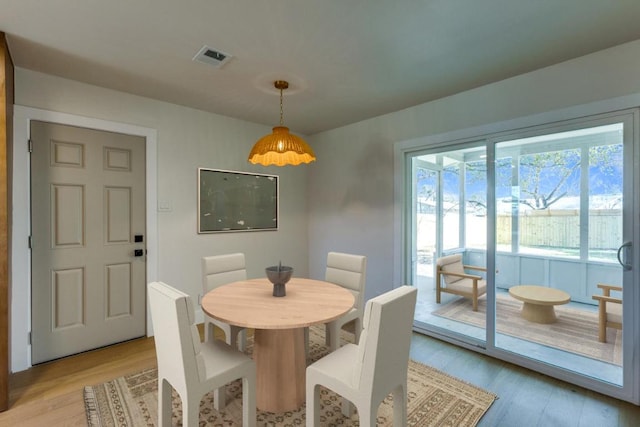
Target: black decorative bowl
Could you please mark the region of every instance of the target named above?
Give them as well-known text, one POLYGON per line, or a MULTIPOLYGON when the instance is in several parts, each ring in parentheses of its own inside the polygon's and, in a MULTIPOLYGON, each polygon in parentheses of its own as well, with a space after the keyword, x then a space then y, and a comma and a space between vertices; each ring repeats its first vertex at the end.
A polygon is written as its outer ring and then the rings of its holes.
POLYGON ((267 277, 273 285, 273 296, 278 297, 282 297, 286 295, 285 285, 290 279, 292 275, 293 271, 293 267, 283 266, 272 266, 265 269, 267 277))

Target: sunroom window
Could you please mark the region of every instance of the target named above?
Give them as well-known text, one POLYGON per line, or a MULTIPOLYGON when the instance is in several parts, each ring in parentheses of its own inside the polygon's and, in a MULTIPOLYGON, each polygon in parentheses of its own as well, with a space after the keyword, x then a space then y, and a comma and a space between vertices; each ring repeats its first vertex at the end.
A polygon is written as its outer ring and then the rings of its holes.
POLYGON ((496 151, 496 233, 498 250, 526 254, 613 262, 621 239, 622 227, 621 203, 622 199, 622 124, 616 124, 503 142, 498 145, 496 151))

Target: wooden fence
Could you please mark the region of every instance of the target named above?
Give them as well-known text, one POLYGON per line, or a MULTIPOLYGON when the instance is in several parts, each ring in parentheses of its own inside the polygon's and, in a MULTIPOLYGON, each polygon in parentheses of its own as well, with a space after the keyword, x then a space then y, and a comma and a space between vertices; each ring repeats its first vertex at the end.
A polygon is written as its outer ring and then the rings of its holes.
MULTIPOLYGON (((576 210, 543 210, 541 211, 527 211, 519 215, 519 237, 520 245, 538 247, 580 248, 580 212, 576 210)), ((589 248, 594 249, 614 249, 619 247, 622 241, 622 212, 618 210, 589 210, 589 248)), ((496 227, 498 244, 511 244, 512 215, 498 214, 496 227)))

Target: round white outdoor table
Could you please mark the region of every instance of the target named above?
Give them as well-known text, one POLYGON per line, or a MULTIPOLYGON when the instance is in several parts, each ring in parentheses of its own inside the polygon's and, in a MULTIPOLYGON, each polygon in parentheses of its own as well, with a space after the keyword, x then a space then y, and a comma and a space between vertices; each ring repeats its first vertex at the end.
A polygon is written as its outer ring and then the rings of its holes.
POLYGON ((209 316, 230 324, 254 329, 253 359, 256 363, 257 378, 256 393, 258 408, 269 412, 283 412, 298 409, 305 402, 305 385, 306 355, 304 339, 304 328, 316 324, 324 323, 338 318, 353 308, 354 296, 349 290, 328 282, 294 277, 286 285, 286 297, 276 297, 272 296, 273 286, 266 278, 234 282, 214 289, 203 296, 202 303, 203 311, 209 316))
POLYGON ((556 322, 557 318, 555 313, 554 306, 566 304, 572 299, 569 294, 561 290, 542 286, 530 285, 520 285, 509 288, 509 293, 512 297, 523 302, 523 306, 521 314, 523 318, 532 322, 544 324, 548 324, 556 322))

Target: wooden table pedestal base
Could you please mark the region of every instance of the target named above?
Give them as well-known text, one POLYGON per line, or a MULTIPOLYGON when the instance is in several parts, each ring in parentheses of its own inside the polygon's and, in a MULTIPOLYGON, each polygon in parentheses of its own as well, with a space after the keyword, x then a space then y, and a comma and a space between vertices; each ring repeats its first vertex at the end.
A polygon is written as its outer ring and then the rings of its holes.
POLYGON ((257 376, 257 407, 264 411, 279 413, 298 409, 305 402, 305 390, 306 356, 304 340, 304 328, 297 328, 293 329, 256 329, 254 333, 254 342, 253 357, 256 364, 257 376))
POLYGON ((522 317, 527 320, 532 322, 544 324, 548 324, 555 323, 557 319, 554 308, 554 306, 550 305, 547 306, 524 302, 521 314, 522 317))

